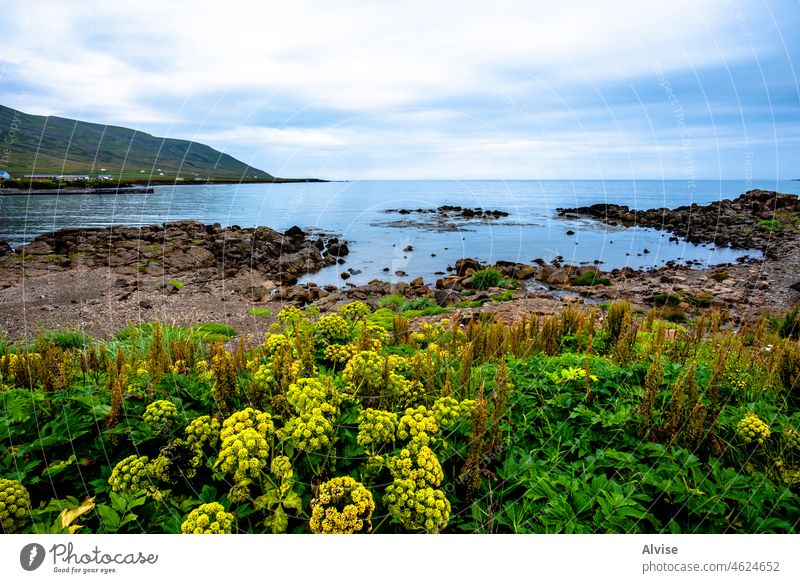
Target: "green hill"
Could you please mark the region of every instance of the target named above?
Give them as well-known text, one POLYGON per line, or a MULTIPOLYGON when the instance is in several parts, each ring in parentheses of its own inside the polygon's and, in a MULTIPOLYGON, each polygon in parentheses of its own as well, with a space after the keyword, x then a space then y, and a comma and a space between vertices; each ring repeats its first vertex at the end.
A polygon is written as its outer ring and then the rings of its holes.
POLYGON ((198 179, 265 181, 276 180, 273 176, 206 145, 185 140, 158 137, 128 128, 91 123, 53 116, 39 116, 26 114, 0 105, 0 170, 6 170, 15 178, 28 174, 107 174, 119 179, 134 180, 174 181, 178 176, 188 182, 198 179))

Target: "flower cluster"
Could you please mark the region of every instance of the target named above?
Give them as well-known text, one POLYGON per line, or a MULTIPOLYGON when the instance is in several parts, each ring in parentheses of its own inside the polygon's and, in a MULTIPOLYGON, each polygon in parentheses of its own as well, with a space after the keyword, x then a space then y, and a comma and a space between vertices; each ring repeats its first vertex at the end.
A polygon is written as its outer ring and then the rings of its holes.
POLYGON ((760 444, 770 437, 771 433, 768 425, 761 420, 758 416, 753 413, 747 413, 743 419, 738 423, 737 432, 747 444, 755 441, 760 444))
POLYGON ((370 325, 367 329, 368 334, 373 340, 378 342, 381 347, 388 346, 391 342, 391 337, 389 332, 385 328, 378 326, 374 326, 370 325))
POLYGON ((205 447, 216 448, 220 437, 220 422, 216 419, 211 418, 208 414, 192 420, 185 429, 186 443, 200 450, 205 447))
POLYGON ((399 455, 389 460, 388 466, 395 479, 412 480, 418 488, 431 487, 439 487, 444 479, 443 469, 437 457, 428 446, 413 441, 407 448, 402 449, 399 455))
POLYGON ((10 534, 15 532, 24 526, 30 507, 30 499, 29 494, 24 486, 18 480, 4 479, 0 479, 0 532, 6 534, 10 534))
POLYGON ((343 380, 352 385, 355 390, 366 388, 375 391, 383 385, 385 365, 386 364, 384 358, 374 351, 362 351, 353 356, 348 362, 343 371, 342 376, 343 380))
POLYGON ((258 478, 269 457, 269 447, 263 434, 250 426, 230 436, 223 440, 217 463, 222 472, 233 475, 233 479, 237 483, 247 482, 248 478, 258 478))
POLYGON ((411 407, 418 402, 425 392, 424 387, 421 382, 414 380, 409 380, 396 373, 390 373, 387 385, 387 392, 396 397, 399 402, 407 407, 411 407))
POLYGON ((787 427, 784 432, 785 437, 787 442, 788 449, 800 454, 800 433, 796 431, 790 427, 787 427))
POLYGON ((404 527, 410 530, 424 530, 431 533, 440 532, 448 523, 451 509, 450 503, 446 498, 442 490, 429 487, 419 488, 412 479, 396 479, 387 489, 383 499, 387 505, 390 514, 399 520, 404 527))
POLYGON ((350 325, 341 315, 334 313, 321 317, 318 323, 318 327, 327 340, 346 339, 350 336, 350 325))
POLYGON ((438 532, 446 526, 449 519, 451 507, 443 492, 439 487, 445 477, 440 462, 431 449, 426 445, 424 440, 417 438, 401 451, 399 455, 390 459, 388 465, 394 479, 393 483, 387 488, 384 498, 390 514, 399 520, 407 529, 414 530, 424 529, 429 532, 438 532))
POLYGON ((393 442, 397 425, 397 415, 393 412, 367 408, 359 412, 359 430, 357 438, 358 444, 364 447, 375 446, 393 442))
POLYGON ((289 347, 289 340, 285 334, 268 334, 265 342, 263 346, 266 354, 271 357, 272 356, 285 347, 289 347))
POLYGON ((284 306, 279 312, 277 317, 279 322, 285 326, 297 324, 304 320, 304 315, 302 311, 296 307, 292 306, 284 306))
POLYGON ((190 512, 186 519, 181 526, 181 530, 183 534, 231 534, 234 517, 234 515, 225 511, 223 506, 217 502, 203 504, 190 512))
POLYGON ((309 525, 312 533, 337 534, 349 534, 363 532, 369 532, 371 528, 371 517, 375 507, 371 492, 362 484, 351 477, 338 477, 320 484, 317 496, 311 503, 312 512, 309 525))
POLYGON ((275 384, 276 380, 272 364, 260 364, 253 374, 253 382, 256 388, 263 390, 266 390, 275 384))
POLYGON ((293 471, 290 459, 284 455, 280 455, 273 458, 270 468, 271 472, 280 480, 287 480, 293 478, 293 471))
POLYGON ((263 438, 273 433, 275 428, 270 414, 265 412, 260 411, 251 407, 248 407, 243 410, 236 412, 231 415, 223 422, 220 437, 222 441, 249 428, 255 429, 263 438))
POLYGON ((151 477, 150 473, 149 458, 146 456, 138 456, 134 454, 125 458, 116 465, 113 470, 108 482, 114 492, 137 492, 145 488, 151 477))
POLYGON ((398 438, 402 440, 410 440, 420 438, 426 439, 429 435, 438 433, 440 428, 433 413, 424 406, 420 406, 415 409, 411 408, 406 409, 403 415, 400 417, 397 434, 398 438))
POLYGON ((339 307, 338 312, 340 315, 353 321, 365 318, 372 313, 372 309, 365 303, 358 301, 353 301, 339 307))
POLYGON ((460 419, 470 415, 476 404, 474 400, 464 400, 460 402, 451 397, 442 397, 437 399, 432 408, 434 417, 439 427, 447 427, 454 424, 460 419))
POLYGON ((324 348, 324 355, 325 359, 339 365, 345 364, 359 351, 358 347, 352 344, 348 344, 344 345, 340 344, 330 344, 324 348))
POLYGON ((335 415, 341 402, 341 396, 335 387, 329 382, 324 382, 317 378, 302 378, 290 385, 286 393, 286 399, 298 413, 306 413, 318 408, 321 414, 335 415))
POLYGON ((143 420, 149 425, 153 427, 163 427, 171 425, 175 421, 178 412, 175 404, 167 400, 159 400, 148 404, 143 415, 143 420))
POLYGON ((319 408, 315 408, 310 411, 291 418, 281 431, 281 436, 292 441, 299 450, 306 451, 317 451, 329 446, 332 442, 333 432, 333 424, 325 414, 323 414, 319 408))

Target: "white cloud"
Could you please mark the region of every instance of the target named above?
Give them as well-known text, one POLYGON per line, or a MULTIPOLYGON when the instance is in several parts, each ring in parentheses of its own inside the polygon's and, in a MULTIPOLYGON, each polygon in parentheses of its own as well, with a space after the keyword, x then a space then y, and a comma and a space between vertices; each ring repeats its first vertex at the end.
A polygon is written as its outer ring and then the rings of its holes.
MULTIPOLYGON (((349 162, 363 161, 365 174, 395 172, 395 159, 420 160, 412 151, 425 152, 426 165, 439 160, 449 172, 464 163, 463 172, 492 171, 493 177, 517 164, 515 172, 548 171, 536 162, 595 149, 647 147, 647 139, 621 128, 616 133, 592 128, 585 107, 572 101, 577 88, 590 94, 609 81, 624 86, 633 77, 652 74, 655 61, 667 72, 724 65, 752 55, 758 36, 741 34, 758 30, 756 16, 734 3, 678 1, 655 3, 625 1, 544 3, 523 1, 357 2, 256 2, 196 0, 187 3, 140 0, 72 4, 51 0, 32 2, 13 0, 4 4, 5 51, 0 60, 6 67, 3 80, 33 88, 24 95, 0 88, 0 100, 30 113, 56 113, 206 141, 272 171, 279 167, 302 173, 350 150, 349 162), (490 100, 490 112, 460 104, 464 99, 490 100), (268 123, 259 119, 278 102, 284 105, 284 114, 273 113, 268 123), (206 121, 224 119, 229 125, 224 131, 207 127, 206 121), (499 170, 474 161, 472 156, 496 160, 499 170)), ((338 164, 338 168, 352 173, 352 164, 338 164)), ((613 122, 614 110, 603 121, 613 122)))

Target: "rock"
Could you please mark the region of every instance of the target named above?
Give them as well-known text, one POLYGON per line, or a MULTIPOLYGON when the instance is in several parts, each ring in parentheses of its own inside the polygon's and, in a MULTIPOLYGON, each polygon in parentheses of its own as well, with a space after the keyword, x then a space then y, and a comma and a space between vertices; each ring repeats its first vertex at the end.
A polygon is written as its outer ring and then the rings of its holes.
POLYGON ((300 242, 304 240, 306 236, 304 232, 299 226, 293 226, 287 230, 283 234, 285 236, 300 242))
POLYGON ((480 270, 481 266, 479 262, 473 259, 465 258, 456 261, 455 266, 455 270, 457 275, 461 276, 470 275, 476 271, 480 270))
POLYGON ((6 241, 0 240, 0 260, 4 259, 13 255, 14 255, 14 251, 6 241))
POLYGON ((413 287, 417 287, 415 288, 421 287, 425 284, 424 283, 423 277, 418 277, 411 281, 410 284, 413 287))
POLYGON ((461 300, 460 295, 455 291, 451 289, 436 289, 434 292, 434 298, 437 304, 442 307, 447 307, 453 305, 461 300))
POLYGON ((139 306, 144 309, 151 309, 153 308, 153 304, 151 301, 147 300, 140 300, 139 302, 139 306))
POLYGON ((567 230, 565 234, 569 236, 575 235, 575 232, 572 230, 567 230))
POLYGON ((351 276, 351 274, 349 272, 345 271, 340 274, 341 279, 346 280, 350 278, 351 276))
POLYGON ((349 254, 349 248, 345 242, 341 242, 337 239, 332 239, 328 241, 326 252, 327 255, 338 258, 345 256, 349 254))
POLYGON ((789 286, 790 288, 791 289, 795 291, 800 292, 800 281, 797 282, 789 286))
POLYGON ((409 253, 407 252, 413 252, 413 246, 409 245, 403 249, 403 252, 409 253))
POLYGON ((546 282, 547 283, 555 285, 568 285, 571 279, 568 270, 562 268, 556 270, 550 274, 546 282))

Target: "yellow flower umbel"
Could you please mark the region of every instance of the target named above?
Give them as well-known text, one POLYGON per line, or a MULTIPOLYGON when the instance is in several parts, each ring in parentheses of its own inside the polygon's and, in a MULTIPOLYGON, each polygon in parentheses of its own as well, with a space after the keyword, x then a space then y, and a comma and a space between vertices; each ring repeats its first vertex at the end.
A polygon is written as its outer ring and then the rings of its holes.
POLYGON ((18 480, 4 479, 0 479, 0 533, 9 534, 16 532, 26 525, 30 510, 30 499, 29 494, 24 486, 18 480))
POLYGON ((434 404, 432 408, 434 417, 438 426, 442 428, 451 426, 460 419, 469 417, 475 406, 475 400, 464 400, 460 402, 451 397, 440 397, 434 404))
POLYGON ((292 306, 285 306, 280 311, 277 317, 279 322, 285 326, 293 326, 303 321, 305 317, 302 311, 296 307, 292 306))
POLYGON ((336 313, 321 317, 317 326, 327 341, 337 340, 345 340, 349 338, 351 331, 351 326, 343 317, 336 313))
POLYGON ((290 385, 286 393, 286 398, 290 405, 299 413, 310 412, 314 409, 319 409, 321 413, 335 415, 341 402, 341 396, 337 389, 328 381, 322 381, 317 378, 302 378, 290 385))
POLYGON ((200 450, 207 446, 210 448, 216 448, 220 437, 220 422, 216 419, 211 418, 208 414, 192 420, 185 429, 185 440, 187 444, 200 450))
POLYGON ((184 534, 231 534, 234 517, 234 515, 225 511, 223 506, 217 502, 213 502, 202 505, 191 511, 181 526, 181 532, 184 534))
POLYGON ((249 428, 255 429, 261 436, 266 437, 270 435, 274 432, 274 424, 270 414, 250 407, 248 407, 243 410, 236 412, 231 415, 223 422, 220 434, 220 438, 223 442, 228 438, 249 428))
POLYGON ((290 480, 293 476, 293 471, 290 459, 284 455, 280 455, 273 458, 270 468, 272 474, 280 480, 290 480))
POLYGON ((265 342, 263 346, 266 354, 270 357, 274 356, 279 351, 290 346, 288 337, 283 334, 268 334, 265 342))
POLYGON ((357 438, 357 443, 363 447, 371 447, 383 445, 394 441, 396 427, 398 422, 396 413, 382 410, 368 408, 359 412, 359 432, 357 438))
POLYGON ((281 438, 290 440, 299 449, 303 451, 319 451, 331 445, 334 431, 332 423, 320 408, 314 408, 310 411, 291 418, 281 431, 281 438))
POLYGON ((757 442, 759 444, 763 444, 765 440, 769 438, 771 434, 770 430, 767 424, 762 421, 758 416, 753 413, 747 413, 743 419, 738 423, 737 432, 745 443, 757 442))
POLYGON ((410 408, 406 409, 404 415, 400 417, 397 434, 398 438, 402 440, 409 440, 417 438, 421 436, 426 439, 430 435, 439 433, 440 428, 433 413, 424 406, 420 406, 415 409, 410 408))
POLYGON ((157 428, 162 428, 169 427, 175 420, 177 416, 177 407, 171 401, 165 400, 159 400, 148 404, 143 415, 143 420, 152 427, 157 428))
POLYGON ((330 344, 324 348, 324 355, 325 359, 341 366, 347 363, 359 350, 357 346, 353 344, 330 344))
POLYGON ((396 457, 390 459, 388 465, 395 481, 386 489, 384 499, 390 514, 398 520, 409 530, 423 530, 433 533, 441 531, 448 524, 451 506, 440 486, 444 476, 441 465, 433 452, 425 445, 420 446, 419 440, 415 439, 396 457))
POLYGON ((365 533, 371 531, 371 516, 374 510, 375 506, 371 492, 362 484, 351 477, 337 477, 321 484, 316 498, 311 502, 312 512, 309 525, 312 533, 333 534, 342 534, 365 533))
POLYGON ((376 396, 384 384, 384 374, 391 372, 391 365, 387 371, 388 362, 380 355, 373 351, 361 351, 353 356, 348 362, 343 371, 342 376, 343 380, 351 385, 352 392, 360 392, 369 396, 376 396))
POLYGON ((247 428, 242 431, 234 434, 223 440, 218 459, 216 463, 222 472, 232 475, 234 482, 248 484, 250 478, 255 479, 259 478, 263 467, 265 466, 269 457, 269 446, 264 436, 253 428, 247 428))
POLYGON ((372 313, 372 309, 365 303, 358 301, 353 301, 339 307, 338 312, 343 317, 353 321, 360 320, 367 317, 372 313))
POLYGON ((786 440, 787 444, 787 449, 795 453, 800 453, 800 434, 791 427, 787 427, 784 431, 784 436, 786 440))
POLYGON ((109 479, 109 484, 114 492, 129 492, 134 493, 145 489, 151 480, 149 464, 148 466, 149 458, 146 456, 138 456, 134 454, 125 458, 115 466, 109 479))

